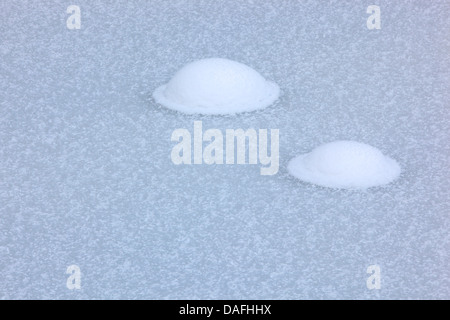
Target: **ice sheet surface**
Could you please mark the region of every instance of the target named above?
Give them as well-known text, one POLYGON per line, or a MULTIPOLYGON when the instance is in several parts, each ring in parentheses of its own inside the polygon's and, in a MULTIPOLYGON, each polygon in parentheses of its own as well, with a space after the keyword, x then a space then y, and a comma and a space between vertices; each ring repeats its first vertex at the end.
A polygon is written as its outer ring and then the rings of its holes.
POLYGON ((450 298, 450 204, 450 129, 450 1, 376 1, 381 9, 381 30, 368 30, 366 9, 373 1, 242 1, 232 0, 210 1, 93 1, 81 0, 71 3, 64 1, 0 1, 0 298, 9 299, 135 299, 297 299, 308 298, 349 299, 450 298), (263 110, 232 116, 183 115, 157 105, 150 96, 187 62, 210 57, 221 57, 245 63, 281 86, 281 96, 277 103, 263 110), (332 190, 303 183, 287 174, 287 161, 322 144, 337 140, 355 140, 376 146, 400 163, 403 173, 393 184, 364 191, 332 190), (169 156, 175 143, 170 140, 173 130, 184 127, 193 133, 193 122, 202 121, 203 129, 280 129, 280 171, 274 176, 260 176, 260 165, 174 165, 169 156), (72 3, 81 7, 81 30, 66 28, 67 8, 72 3), (78 265, 82 271, 80 291, 66 288, 68 265, 78 265), (381 290, 369 290, 366 285, 368 265, 381 267, 381 290))

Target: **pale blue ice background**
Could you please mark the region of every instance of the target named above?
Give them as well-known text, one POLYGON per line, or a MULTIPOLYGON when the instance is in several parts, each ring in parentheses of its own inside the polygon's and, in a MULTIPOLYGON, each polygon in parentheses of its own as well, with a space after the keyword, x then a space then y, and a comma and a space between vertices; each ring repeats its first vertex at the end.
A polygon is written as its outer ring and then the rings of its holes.
POLYGON ((235 0, 201 1, 156 0, 152 1, 0 1, 0 299, 88 299, 97 298, 200 299, 389 299, 450 298, 450 172, 450 0, 422 1, 299 1, 289 0, 239 1, 235 0), (173 73, 188 62, 207 57, 222 57, 245 63, 280 85, 283 94, 278 103, 264 110, 232 117, 188 116, 161 108, 150 99, 154 89, 168 81, 173 73), (398 161, 404 170, 401 178, 391 185, 366 191, 335 191, 303 183, 288 176, 286 166, 289 159, 322 143, 345 138, 371 144, 398 161), (202 120, 204 129, 280 128, 280 172, 274 176, 261 176, 257 166, 174 166, 170 159, 172 130, 180 128, 192 129, 194 120, 202 120), (82 271, 82 290, 72 292, 66 288, 66 268, 75 263, 82 271), (381 267, 381 291, 366 289, 366 268, 375 263, 381 267), (66 8, 73 3, 81 7, 81 30, 66 29, 66 8), (366 7, 374 3, 381 7, 382 30, 368 30, 366 7))

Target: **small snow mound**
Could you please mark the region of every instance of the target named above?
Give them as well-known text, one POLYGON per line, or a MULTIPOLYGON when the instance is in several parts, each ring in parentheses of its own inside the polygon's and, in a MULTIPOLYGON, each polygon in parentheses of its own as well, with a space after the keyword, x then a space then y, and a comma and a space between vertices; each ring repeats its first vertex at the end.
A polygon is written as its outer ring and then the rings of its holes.
POLYGON ((300 180, 326 187, 334 188, 353 189, 364 189, 375 186, 387 184, 399 177, 401 171, 400 167, 396 161, 382 154, 382 152, 376 148, 366 144, 353 141, 336 141, 319 146, 309 153, 296 157, 289 162, 288 167, 289 173, 300 180))
POLYGON ((153 95, 156 102, 170 109, 191 114, 197 113, 202 114, 232 114, 265 108, 278 99, 280 90, 278 85, 265 79, 253 69, 243 64, 226 59, 216 58, 210 58, 196 61, 188 64, 178 71, 168 83, 156 89, 153 95))

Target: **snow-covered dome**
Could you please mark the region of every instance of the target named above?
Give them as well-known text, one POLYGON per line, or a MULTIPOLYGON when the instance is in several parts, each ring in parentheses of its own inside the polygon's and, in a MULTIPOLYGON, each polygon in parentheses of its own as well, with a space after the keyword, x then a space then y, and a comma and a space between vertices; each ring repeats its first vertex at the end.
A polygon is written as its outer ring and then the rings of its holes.
POLYGON ((168 83, 155 90, 153 96, 157 103, 171 109, 186 113, 215 114, 232 114, 265 108, 278 99, 280 90, 277 84, 266 80, 255 70, 243 64, 226 59, 218 58, 210 58, 196 61, 188 64, 178 71, 168 83))
POLYGON ((336 141, 319 146, 309 153, 298 156, 291 160, 288 165, 288 170, 291 175, 304 181, 323 186, 333 188, 358 189, 363 189, 375 186, 383 185, 391 182, 399 176, 401 171, 400 167, 396 161, 386 156, 378 149, 366 144, 353 141, 336 141))

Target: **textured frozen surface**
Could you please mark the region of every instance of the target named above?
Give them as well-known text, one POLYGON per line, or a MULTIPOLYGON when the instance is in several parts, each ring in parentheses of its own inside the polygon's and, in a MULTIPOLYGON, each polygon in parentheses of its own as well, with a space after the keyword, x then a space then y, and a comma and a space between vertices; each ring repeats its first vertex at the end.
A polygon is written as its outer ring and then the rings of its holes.
POLYGON ((297 156, 289 162, 287 168, 289 173, 301 180, 322 186, 333 188, 356 189, 366 189, 370 187, 383 185, 391 182, 398 177, 401 171, 400 167, 396 161, 384 155, 379 149, 360 142, 350 141, 344 141, 326 143, 317 147, 309 153, 297 156))
POLYGON ((81 30, 67 30, 67 1, 0 1, 0 298, 293 298, 450 298, 450 203, 450 129, 450 23, 450 1, 377 1, 382 13, 382 30, 368 30, 366 9, 373 1, 176 1, 77 1, 82 13, 81 30), (151 97, 154 90, 169 80, 181 66, 198 59, 218 56, 242 62, 278 84, 283 92, 277 103, 265 109, 232 117, 184 115, 158 106, 151 97), (322 144, 333 140, 357 140, 376 146, 401 164, 404 174, 390 185, 363 191, 333 190, 303 183, 287 174, 287 161, 322 144), (172 130, 180 128, 192 129, 194 120, 202 120, 204 129, 280 128, 280 172, 274 176, 261 176, 257 165, 175 166, 170 160, 172 130), (82 270, 82 289, 71 291, 66 288, 66 267, 76 263, 82 270), (381 267, 381 290, 366 289, 366 268, 375 263, 381 267))
POLYGON ((233 114, 265 108, 274 102, 279 96, 279 88, 275 83, 267 81, 256 71, 245 65, 228 59, 218 58, 209 58, 189 63, 176 73, 169 83, 158 88, 153 95, 155 101, 171 109, 190 114, 196 113, 201 114, 233 114))

